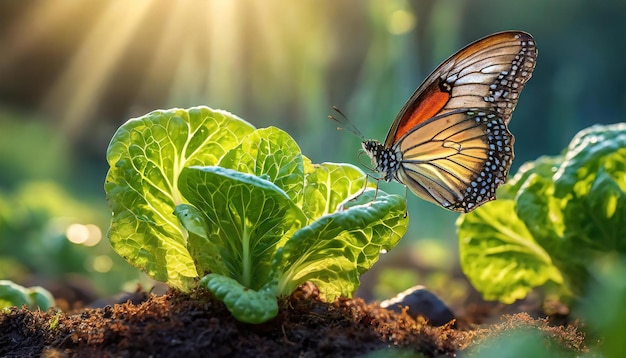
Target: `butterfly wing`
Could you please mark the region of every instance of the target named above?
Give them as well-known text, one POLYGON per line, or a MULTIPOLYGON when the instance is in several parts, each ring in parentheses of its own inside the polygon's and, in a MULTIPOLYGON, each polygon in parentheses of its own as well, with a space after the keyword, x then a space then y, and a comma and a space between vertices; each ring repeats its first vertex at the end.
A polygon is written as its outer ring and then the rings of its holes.
POLYGON ((417 89, 398 114, 391 127, 384 143, 385 148, 389 148, 410 130, 427 120, 443 113, 460 109, 482 109, 496 112, 507 125, 516 105, 520 92, 531 76, 534 68, 537 54, 534 40, 530 34, 517 31, 508 31, 490 35, 467 46, 443 62, 433 72, 417 89))
POLYGON ((458 109, 436 116, 424 122, 401 137, 392 150, 402 152, 403 156, 398 169, 394 175, 396 180, 406 185, 418 196, 450 210, 467 212, 487 201, 494 199, 496 188, 505 182, 513 157, 513 135, 509 132, 503 119, 494 111, 472 110, 464 110, 458 109))

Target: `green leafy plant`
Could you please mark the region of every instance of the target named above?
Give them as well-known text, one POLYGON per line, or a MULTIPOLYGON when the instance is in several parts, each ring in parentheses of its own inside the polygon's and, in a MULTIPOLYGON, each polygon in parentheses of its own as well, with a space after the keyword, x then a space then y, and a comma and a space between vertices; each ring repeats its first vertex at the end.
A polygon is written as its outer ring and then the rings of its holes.
POLYGON ((14 306, 21 307, 25 305, 30 309, 37 309, 46 310, 54 306, 54 300, 51 294, 43 288, 38 286, 27 288, 17 284, 9 280, 0 280, 0 309, 2 309, 14 306))
POLYGON ((130 120, 119 128, 109 145, 107 159, 111 167, 104 186, 113 215, 108 235, 114 249, 129 262, 154 278, 186 292, 199 285, 207 288, 222 301, 236 318, 244 322, 257 323, 273 318, 278 312, 277 297, 291 294, 298 286, 307 281, 316 283, 324 299, 331 300, 338 296, 349 296, 358 287, 360 275, 376 262, 380 254, 396 245, 406 230, 407 220, 405 198, 366 188, 365 174, 353 165, 328 163, 317 165, 301 154, 299 147, 289 135, 276 128, 255 129, 252 125, 229 113, 204 107, 158 111, 130 120))
POLYGON ((626 253, 626 150, 626 123, 604 126, 593 126, 578 133, 561 156, 542 157, 533 162, 524 164, 510 182, 502 186, 498 192, 499 199, 459 218, 457 224, 462 268, 474 286, 488 299, 509 303, 525 297, 534 287, 544 286, 549 295, 568 301, 579 296, 589 280, 592 263, 607 254, 626 253))

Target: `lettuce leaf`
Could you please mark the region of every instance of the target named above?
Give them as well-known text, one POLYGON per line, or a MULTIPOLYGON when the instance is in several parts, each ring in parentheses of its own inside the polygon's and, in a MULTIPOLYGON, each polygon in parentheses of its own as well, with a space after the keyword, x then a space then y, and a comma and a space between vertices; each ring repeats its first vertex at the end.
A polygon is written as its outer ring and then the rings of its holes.
POLYGON ((223 302, 235 318, 243 322, 256 324, 265 322, 277 315, 278 311, 278 304, 276 298, 276 292, 268 286, 258 290, 249 289, 236 280, 231 278, 216 274, 208 274, 200 280, 200 285, 206 287, 219 299, 223 302))
POLYGON ((295 204, 300 204, 302 200, 304 181, 304 160, 297 143, 285 132, 273 126, 255 131, 249 135, 235 148, 227 153, 220 161, 218 165, 222 167, 234 169, 241 172, 255 175, 271 181, 284 191, 295 204))
MULTIPOLYGON (((312 165, 306 176, 306 186, 304 192, 304 199, 303 210, 309 218, 317 218, 334 212, 338 209, 345 199, 353 196, 363 191, 366 187, 366 178, 361 170, 354 166, 349 164, 339 163, 324 163, 320 164, 312 165)), ((367 187, 374 187, 374 183, 367 182, 367 187)))
POLYGON ((499 199, 483 205, 484 206, 458 218, 461 266, 472 284, 488 300, 499 300, 505 303, 511 303, 518 299, 524 298, 533 288, 544 284, 549 280, 561 283, 562 279, 559 271, 554 265, 550 256, 533 237, 524 223, 515 214, 515 204, 514 200, 499 199))
POLYGON ((606 251, 615 250, 621 253, 626 253, 626 196, 626 123, 606 126, 597 125, 582 131, 572 140, 564 161, 554 178, 554 186, 555 196, 568 200, 562 212, 569 218, 566 232, 563 234, 570 240, 575 242, 577 247, 582 247, 586 250, 595 250, 606 251))
POLYGON ((217 254, 224 265, 215 265, 216 260, 198 261, 198 272, 212 272, 235 279, 244 286, 257 291, 268 281, 272 260, 276 250, 298 228, 306 222, 304 215, 297 205, 291 201, 286 193, 273 183, 256 176, 216 166, 213 167, 192 167, 184 169, 180 181, 180 187, 183 194, 196 209, 202 213, 205 224, 206 237, 201 241, 189 241, 190 251, 201 251, 207 248, 203 243, 206 239, 210 244, 209 248, 217 248, 217 254))
POLYGON ((273 263, 274 273, 278 280, 278 293, 288 294, 305 281, 310 281, 317 285, 323 298, 331 301, 340 296, 350 297, 353 291, 359 286, 359 275, 370 269, 382 253, 388 251, 396 245, 405 233, 408 222, 405 199, 396 195, 389 195, 381 191, 375 196, 375 190, 370 190, 350 201, 350 208, 323 216, 309 225, 297 231, 289 241, 277 253, 273 263))

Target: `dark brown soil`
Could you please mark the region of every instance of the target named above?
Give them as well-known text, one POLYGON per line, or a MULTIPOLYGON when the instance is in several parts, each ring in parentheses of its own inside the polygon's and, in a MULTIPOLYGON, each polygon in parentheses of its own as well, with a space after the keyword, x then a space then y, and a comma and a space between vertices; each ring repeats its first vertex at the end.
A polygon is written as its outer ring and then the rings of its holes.
POLYGON ((421 318, 414 319, 405 313, 395 313, 372 304, 367 306, 361 299, 341 299, 329 304, 320 301, 314 285, 304 285, 289 298, 282 301, 279 315, 269 322, 258 325, 245 324, 234 320, 221 302, 215 300, 207 293, 184 294, 171 292, 161 296, 139 294, 139 299, 98 309, 88 309, 67 313, 50 310, 45 312, 14 308, 0 315, 0 357, 42 356, 47 357, 207 357, 349 357, 362 356, 371 352, 395 348, 421 353, 426 357, 452 356, 491 335, 516 327, 530 327, 540 330, 555 343, 570 351, 585 352, 583 335, 573 326, 551 326, 546 319, 534 319, 525 314, 506 316, 502 323, 480 328, 468 325, 459 329, 452 323, 439 327, 431 327, 421 318))

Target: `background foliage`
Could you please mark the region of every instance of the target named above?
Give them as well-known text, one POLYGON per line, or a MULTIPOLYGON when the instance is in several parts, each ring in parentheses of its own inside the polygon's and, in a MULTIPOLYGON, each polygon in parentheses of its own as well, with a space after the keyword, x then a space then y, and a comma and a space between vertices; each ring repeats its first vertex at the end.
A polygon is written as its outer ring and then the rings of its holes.
MULTIPOLYGON (((517 139, 513 173, 518 165, 541 155, 556 155, 577 131, 592 124, 624 121, 626 90, 620 83, 626 76, 622 58, 626 49, 616 44, 626 14, 626 3, 621 0, 594 1, 576 0, 505 2, 493 0, 453 1, 359 0, 282 2, 258 0, 152 1, 99 0, 86 2, 20 1, 0 0, 0 237, 0 258, 14 262, 0 267, 0 279, 20 266, 18 277, 23 281, 34 274, 56 277, 85 271, 93 273, 96 257, 111 254, 106 239, 97 243, 97 252, 66 240, 70 223, 95 224, 104 232, 109 220, 102 185, 106 172, 105 149, 116 128, 128 118, 142 115, 154 109, 203 105, 226 109, 261 127, 272 125, 287 131, 315 163, 327 161, 358 163, 356 153, 360 145, 355 138, 338 133, 326 118, 333 104, 341 108, 366 136, 381 139, 404 101, 438 63, 465 44, 487 34, 508 29, 526 30, 535 36, 540 54, 535 74, 526 87, 510 126, 517 139), (38 240, 50 245, 56 240, 74 249, 45 259, 60 266, 54 269, 36 267, 34 256, 22 258, 15 252, 27 250, 29 240, 38 240), (29 197, 35 197, 33 207, 51 200, 51 204, 28 220, 43 220, 40 226, 28 224, 10 230, 29 197), (33 181, 50 183, 48 187, 23 187, 33 181), (48 227, 57 227, 57 239, 50 239, 48 227)), ((454 223, 457 216, 410 196, 411 226, 402 244, 410 248, 393 251, 380 261, 397 270, 411 270, 415 266, 451 272, 458 259, 454 223), (433 249, 441 260, 434 262, 417 250, 443 246, 444 250, 433 249)), ((98 285, 98 290, 111 291, 133 277, 113 272, 126 267, 112 254, 110 269, 96 274, 106 276, 107 285, 98 285)), ((402 186, 388 183, 383 190, 404 194, 402 186)), ((366 282, 361 294, 369 298, 374 290, 366 282)), ((406 288, 415 284, 412 275, 408 276, 406 288)), ((436 279, 425 279, 419 274, 420 281, 442 282, 436 279)))

